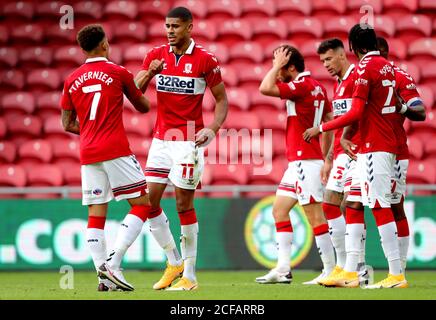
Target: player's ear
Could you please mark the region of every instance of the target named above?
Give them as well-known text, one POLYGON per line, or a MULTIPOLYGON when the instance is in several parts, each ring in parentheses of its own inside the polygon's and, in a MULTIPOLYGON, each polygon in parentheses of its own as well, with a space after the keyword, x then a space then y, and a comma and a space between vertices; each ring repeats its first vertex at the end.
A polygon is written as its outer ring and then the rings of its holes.
POLYGON ((189 32, 192 32, 193 26, 192 20, 191 22, 190 20, 187 28, 189 32))

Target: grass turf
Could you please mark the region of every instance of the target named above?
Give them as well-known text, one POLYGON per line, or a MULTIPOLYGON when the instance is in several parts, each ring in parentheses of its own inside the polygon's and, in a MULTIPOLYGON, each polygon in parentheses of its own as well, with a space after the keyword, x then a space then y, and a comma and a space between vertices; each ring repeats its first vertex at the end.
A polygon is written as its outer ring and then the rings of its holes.
MULTIPOLYGON (((191 292, 179 292, 157 291, 151 289, 153 283, 159 279, 161 272, 131 271, 126 271, 125 275, 127 280, 135 286, 135 292, 96 292, 97 281, 95 273, 89 272, 74 272, 74 289, 65 290, 60 288, 61 277, 65 275, 54 272, 0 272, 0 299, 17 300, 49 299, 58 300, 105 300, 109 299, 120 300, 214 300, 331 300, 342 299, 365 300, 391 299, 400 300, 406 299, 415 300, 436 299, 436 272, 424 271, 411 271, 406 274, 410 287, 406 289, 364 290, 360 289, 325 288, 320 286, 306 286, 301 283, 316 277, 318 273, 307 271, 294 271, 294 280, 292 284, 261 285, 254 282, 255 277, 262 275, 262 271, 198 271, 199 289, 191 292)), ((380 271, 375 273, 375 280, 379 281, 386 276, 386 272, 380 271)))

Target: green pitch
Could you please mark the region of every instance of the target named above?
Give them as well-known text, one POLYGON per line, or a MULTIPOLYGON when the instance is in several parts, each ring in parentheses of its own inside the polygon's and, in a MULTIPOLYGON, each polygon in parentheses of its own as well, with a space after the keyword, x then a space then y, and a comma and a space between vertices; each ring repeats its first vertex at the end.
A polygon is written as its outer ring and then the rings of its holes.
MULTIPOLYGON (((410 287, 405 289, 364 290, 359 289, 326 288, 319 286, 305 286, 300 284, 315 277, 319 273, 296 270, 294 274, 294 282, 290 285, 261 285, 254 282, 255 277, 260 275, 264 272, 244 271, 202 271, 198 272, 199 290, 191 292, 179 292, 155 291, 151 289, 153 283, 159 279, 161 272, 133 271, 125 271, 126 279, 136 287, 134 292, 96 292, 97 282, 96 275, 91 272, 74 272, 74 289, 60 289, 61 278, 64 274, 53 272, 0 272, 0 299, 59 299, 64 300, 83 299, 88 300, 109 299, 184 300, 182 299, 199 300, 208 299, 227 300, 241 299, 248 300, 288 300, 299 299, 304 300, 315 299, 319 300, 330 299, 397 299, 436 299, 436 272, 424 271, 408 272, 407 277, 410 287)), ((387 274, 381 271, 375 274, 375 281, 381 280, 387 274)))

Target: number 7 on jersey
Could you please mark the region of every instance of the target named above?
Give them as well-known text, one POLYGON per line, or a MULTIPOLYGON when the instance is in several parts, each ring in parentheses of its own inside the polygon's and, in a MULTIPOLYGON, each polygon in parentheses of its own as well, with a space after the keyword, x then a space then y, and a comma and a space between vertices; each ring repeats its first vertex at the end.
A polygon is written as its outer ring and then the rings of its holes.
POLYGON ((91 107, 90 116, 89 120, 95 120, 97 109, 101 96, 101 92, 100 92, 102 89, 101 84, 97 84, 97 85, 86 86, 82 88, 83 93, 95 93, 92 102, 91 107))

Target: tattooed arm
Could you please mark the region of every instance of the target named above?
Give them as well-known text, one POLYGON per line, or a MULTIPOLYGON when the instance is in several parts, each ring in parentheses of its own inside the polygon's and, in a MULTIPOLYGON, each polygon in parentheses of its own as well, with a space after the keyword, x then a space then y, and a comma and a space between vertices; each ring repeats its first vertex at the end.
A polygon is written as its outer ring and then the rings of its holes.
POLYGON ((62 110, 62 124, 65 131, 68 132, 79 135, 80 133, 79 123, 76 119, 77 115, 75 111, 73 110, 62 110))

